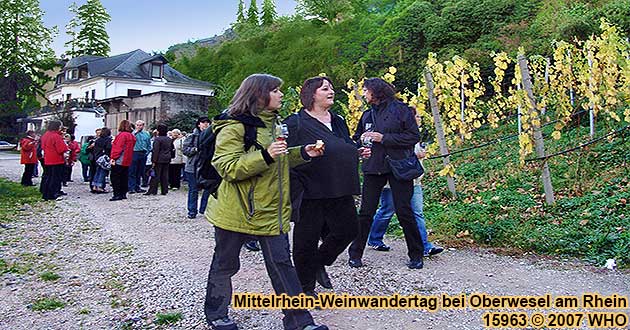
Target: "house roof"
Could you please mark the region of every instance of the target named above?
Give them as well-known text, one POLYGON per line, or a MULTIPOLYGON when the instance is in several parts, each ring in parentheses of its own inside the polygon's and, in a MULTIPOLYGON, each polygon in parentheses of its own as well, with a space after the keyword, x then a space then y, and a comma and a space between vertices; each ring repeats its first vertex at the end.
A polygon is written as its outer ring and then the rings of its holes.
MULTIPOLYGON (((87 67, 90 77, 94 77, 98 76, 116 78, 151 80, 149 69, 151 68, 142 64, 159 59, 167 62, 165 58, 161 55, 157 55, 153 56, 139 49, 131 52, 110 57, 90 56, 80 56, 69 60, 64 67, 64 71, 69 69, 73 69, 87 64, 87 67)), ((191 78, 179 72, 168 65, 164 63, 163 78, 168 82, 190 85, 195 87, 209 89, 213 87, 213 84, 191 78)))

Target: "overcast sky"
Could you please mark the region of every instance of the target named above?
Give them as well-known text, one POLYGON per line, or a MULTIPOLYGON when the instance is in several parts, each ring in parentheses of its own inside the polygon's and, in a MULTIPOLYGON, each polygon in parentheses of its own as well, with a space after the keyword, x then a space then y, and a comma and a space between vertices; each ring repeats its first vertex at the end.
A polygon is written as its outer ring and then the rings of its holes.
MULTIPOLYGON (((110 39, 111 55, 121 54, 137 49, 141 49, 147 52, 156 51, 166 51, 170 45, 210 37, 221 33, 235 21, 238 0, 168 0, 100 0, 112 18, 106 29, 110 39)), ((52 47, 57 56, 64 52, 64 43, 69 39, 65 32, 65 26, 72 17, 68 9, 73 0, 40 0, 41 7, 44 12, 44 24, 49 27, 54 26, 58 27, 59 34, 54 40, 52 47)), ((296 4, 294 0, 275 0, 278 15, 290 15, 294 13, 296 4)), ((87 0, 75 0, 80 7, 87 0)), ((258 8, 262 8, 262 0, 258 0, 258 8)), ((246 0, 245 5, 249 5, 250 1, 246 0)))

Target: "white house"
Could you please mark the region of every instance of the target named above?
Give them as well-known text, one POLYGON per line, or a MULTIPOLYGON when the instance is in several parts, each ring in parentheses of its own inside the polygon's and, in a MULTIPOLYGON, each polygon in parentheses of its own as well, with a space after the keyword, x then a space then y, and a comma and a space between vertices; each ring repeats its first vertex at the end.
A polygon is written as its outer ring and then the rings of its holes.
POLYGON ((70 114, 75 120, 74 134, 77 140, 86 135, 93 135, 95 128, 106 126, 110 127, 115 135, 117 123, 124 118, 133 122, 138 119, 145 120, 149 126, 155 122, 164 120, 178 112, 186 110, 201 113, 207 113, 209 100, 214 94, 214 84, 191 78, 177 71, 168 65, 168 60, 161 55, 151 55, 138 49, 131 52, 110 57, 90 56, 81 56, 68 60, 56 78, 54 89, 46 91, 46 97, 50 103, 37 114, 28 118, 20 119, 20 122, 27 123, 27 129, 45 129, 47 121, 70 114))
POLYGON ((57 76, 55 88, 46 92, 47 98, 52 104, 72 99, 100 100, 118 97, 137 96, 163 91, 176 93, 209 96, 214 96, 213 84, 193 79, 175 70, 168 65, 168 60, 161 55, 152 56, 144 51, 138 49, 131 52, 110 57, 88 56, 81 56, 69 60, 57 76))

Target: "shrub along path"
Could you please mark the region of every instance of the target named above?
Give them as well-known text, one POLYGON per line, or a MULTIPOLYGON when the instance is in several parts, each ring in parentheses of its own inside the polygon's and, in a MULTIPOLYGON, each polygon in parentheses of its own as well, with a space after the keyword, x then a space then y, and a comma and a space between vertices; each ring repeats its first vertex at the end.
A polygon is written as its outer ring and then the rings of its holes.
MULTIPOLYGON (((80 169, 77 165, 74 171, 74 182, 64 189, 69 195, 62 201, 24 205, 13 215, 2 214, 0 233, 0 313, 0 329, 152 328, 206 329, 202 310, 207 274, 214 244, 212 226, 202 218, 186 219, 186 190, 172 191, 166 196, 130 195, 126 201, 109 202, 110 195, 95 195, 88 193, 88 185, 80 182, 80 169)), ((497 255, 486 249, 449 250, 425 261, 425 269, 410 271, 404 265, 406 260, 404 242, 390 239, 392 252, 367 251, 364 260, 367 266, 356 270, 348 267, 345 252, 329 270, 336 292, 357 295, 419 294, 428 295, 473 293, 477 292, 500 295, 580 295, 586 292, 596 292, 607 295, 615 293, 630 296, 630 274, 626 271, 611 271, 594 268, 573 260, 562 260, 531 255, 514 257, 497 255)), ((467 310, 430 312, 414 310, 313 310, 314 318, 334 329, 480 329, 482 310, 467 310)), ((234 292, 272 293, 272 288, 266 274, 261 254, 243 250, 241 254, 241 270, 234 278, 234 292)), ((265 310, 232 310, 231 315, 243 329, 281 329, 281 312, 265 310)), ((17 158, 2 156, 0 160, 0 176, 17 182, 22 171, 17 158)))

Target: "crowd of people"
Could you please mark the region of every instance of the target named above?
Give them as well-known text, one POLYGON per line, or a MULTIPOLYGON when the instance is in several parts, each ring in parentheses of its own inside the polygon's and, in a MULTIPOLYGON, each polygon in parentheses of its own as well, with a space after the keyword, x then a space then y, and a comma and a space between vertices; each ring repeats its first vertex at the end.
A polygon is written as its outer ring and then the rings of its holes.
POLYGON ((122 120, 117 127, 117 135, 113 138, 111 129, 107 127, 98 128, 93 136, 85 136, 82 144, 76 141, 74 135, 66 133, 67 128, 60 121, 54 120, 47 122, 46 131, 41 137, 30 129, 20 141, 21 163, 25 166, 21 181, 22 186, 34 186, 32 179, 38 176, 38 162, 43 168, 40 190, 44 200, 61 200, 66 193, 61 189, 72 181, 72 170, 77 160, 81 165, 81 177, 85 183, 89 183, 90 191, 95 194, 111 193, 106 187, 110 183, 112 195, 111 201, 127 199, 127 194, 142 193, 146 195, 157 195, 158 185, 162 195, 166 195, 168 191, 180 189, 182 178, 187 179, 184 174, 184 164, 188 161, 183 152, 186 133, 178 129, 168 130, 167 126, 159 124, 151 134, 145 130, 145 122, 141 120, 136 121, 135 125, 126 120, 122 120))
MULTIPOLYGON (((240 268, 239 253, 242 246, 262 251, 266 268, 276 294, 317 296, 316 284, 332 290, 333 284, 326 270, 347 248, 350 267, 364 267, 363 254, 367 245, 378 251, 389 251, 390 247, 383 242, 383 236, 395 211, 403 231, 409 260, 406 265, 411 270, 424 268, 424 257, 441 253, 443 249, 428 240, 423 210, 422 169, 418 163, 425 155, 414 109, 396 98, 394 86, 379 78, 371 78, 364 81, 363 96, 368 105, 352 135, 344 118, 333 111, 335 92, 331 79, 322 76, 307 79, 299 92, 303 108, 282 121, 278 113, 282 103, 281 78, 266 74, 254 74, 244 80, 226 110, 212 120, 206 117, 199 118, 192 133, 188 134, 159 124, 152 134, 144 130, 145 122, 137 121, 134 126, 126 120, 121 121, 115 139, 107 127, 98 130, 95 136, 79 146, 71 135, 64 140, 62 123, 52 120, 40 140, 32 131, 22 141, 23 185, 33 185, 31 180, 38 158, 44 167, 40 190, 45 200, 56 199, 63 195, 62 182, 71 180, 69 170, 77 159, 81 162, 83 180, 90 183, 92 193, 106 193, 106 179, 109 174, 113 193, 112 201, 126 199, 127 193, 157 194, 159 185, 162 196, 181 187, 181 177, 188 183, 187 216, 191 219, 202 213, 214 226, 214 252, 208 276, 204 310, 207 322, 213 329, 234 330, 239 328, 227 314, 232 297, 232 277, 240 268), (199 183, 199 164, 203 162, 210 162, 222 180, 215 191, 199 183), (202 159, 208 138, 213 142, 211 159, 202 159), (293 221, 293 251, 291 255, 288 236, 293 221), (360 209, 356 212, 355 195, 361 195, 360 209), (359 178, 359 164, 363 175, 362 185, 359 178)), ((316 325, 309 311, 304 309, 284 309, 284 329, 327 330, 327 325, 316 325)))

